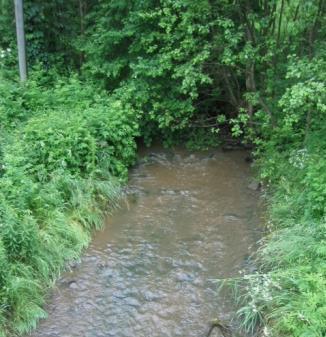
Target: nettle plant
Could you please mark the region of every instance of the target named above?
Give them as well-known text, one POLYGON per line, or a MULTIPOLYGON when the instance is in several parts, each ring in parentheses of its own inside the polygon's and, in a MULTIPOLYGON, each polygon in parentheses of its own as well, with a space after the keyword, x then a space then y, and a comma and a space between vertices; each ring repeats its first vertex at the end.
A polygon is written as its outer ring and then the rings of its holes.
MULTIPOLYGON (((22 92, 24 96, 14 111, 18 111, 22 105, 31 117, 15 133, 15 140, 8 145, 4 160, 7 172, 13 167, 22 167, 24 171, 39 181, 49 181, 52 173, 58 170, 63 170, 75 176, 87 176, 94 173, 102 167, 112 174, 124 180, 127 176, 127 167, 134 162, 136 147, 135 138, 139 133, 139 125, 137 113, 130 105, 123 103, 116 98, 111 98, 102 93, 95 87, 88 84, 83 85, 75 78, 71 78, 66 85, 59 81, 52 86, 40 93, 41 88, 32 81, 27 86, 22 92)), ((18 119, 13 113, 13 122, 18 119)))

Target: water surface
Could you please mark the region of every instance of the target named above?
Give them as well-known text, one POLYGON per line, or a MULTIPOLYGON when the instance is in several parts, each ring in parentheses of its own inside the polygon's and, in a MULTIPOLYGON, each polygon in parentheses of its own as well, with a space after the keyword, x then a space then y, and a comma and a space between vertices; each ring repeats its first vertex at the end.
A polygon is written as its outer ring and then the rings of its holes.
POLYGON ((232 313, 232 307, 216 294, 213 279, 235 276, 246 266, 251 247, 257 239, 258 211, 258 192, 249 189, 250 177, 249 165, 244 161, 247 153, 239 151, 229 152, 216 151, 207 153, 193 153, 180 149, 172 151, 153 149, 143 151, 139 164, 131 171, 127 194, 120 208, 108 220, 104 230, 96 233, 91 245, 82 258, 81 262, 59 280, 48 304, 49 318, 41 322, 37 331, 33 333, 34 337, 185 337, 204 337, 210 320, 217 316, 228 321, 232 313))

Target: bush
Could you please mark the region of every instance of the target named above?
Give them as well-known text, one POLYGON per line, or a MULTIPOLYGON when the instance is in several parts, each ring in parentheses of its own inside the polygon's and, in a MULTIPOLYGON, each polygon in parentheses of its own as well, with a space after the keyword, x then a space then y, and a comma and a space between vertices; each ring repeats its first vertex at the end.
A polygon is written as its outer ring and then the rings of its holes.
POLYGON ((10 127, 15 127, 20 120, 26 119, 26 113, 25 109, 23 105, 22 95, 23 91, 22 87, 11 81, 6 80, 2 77, 0 71, 0 132, 2 132, 10 127))
POLYGON ((262 118, 259 112, 257 117, 261 124, 260 134, 257 140, 256 162, 260 178, 267 186, 268 216, 268 232, 262 241, 257 256, 257 263, 260 267, 259 272, 234 280, 227 280, 239 291, 241 304, 238 313, 244 328, 252 333, 256 330, 258 336, 321 337, 326 335, 326 281, 326 228, 325 224, 326 210, 326 142, 325 133, 326 129, 325 110, 326 89, 323 83, 326 71, 326 65, 323 60, 316 58, 312 60, 289 60, 287 79, 291 82, 278 102, 277 118, 272 126, 270 120, 262 118))
POLYGON ((67 262, 78 257, 81 251, 89 242, 92 229, 101 227, 106 213, 116 205, 116 200, 119 195, 119 180, 124 182, 127 177, 127 168, 134 162, 136 147, 135 139, 138 135, 138 117, 134 110, 116 99, 109 98, 92 85, 83 84, 74 76, 66 85, 63 81, 55 82, 53 86, 41 87, 33 80, 20 87, 12 83, 12 94, 4 95, 6 105, 1 116, 7 123, 4 128, 5 142, 3 149, 3 170, 0 182, 0 326, 4 332, 25 333, 35 326, 37 321, 46 315, 42 308, 46 288, 50 285, 67 262), (19 103, 10 100, 17 91, 21 94, 19 103), (20 117, 14 113, 23 107, 25 113, 20 117))
MULTIPOLYGON (((125 106, 119 101, 107 99, 102 99, 99 103, 79 104, 73 109, 69 109, 69 103, 63 108, 59 102, 57 109, 49 108, 46 112, 36 114, 16 133, 15 140, 8 146, 4 160, 9 175, 12 167, 21 167, 26 173, 35 177, 39 181, 47 181, 53 172, 60 169, 75 175, 86 176, 95 172, 96 168, 103 166, 113 174, 121 178, 127 178, 127 168, 134 160, 136 147, 135 138, 138 134, 138 126, 136 113, 129 106, 125 106)), ((62 87, 54 96, 62 94, 62 87)), ((75 91, 71 91, 71 95, 75 96, 75 91)), ((72 89, 70 84, 67 89, 72 89)), ((77 82, 77 88, 81 84, 77 82)))

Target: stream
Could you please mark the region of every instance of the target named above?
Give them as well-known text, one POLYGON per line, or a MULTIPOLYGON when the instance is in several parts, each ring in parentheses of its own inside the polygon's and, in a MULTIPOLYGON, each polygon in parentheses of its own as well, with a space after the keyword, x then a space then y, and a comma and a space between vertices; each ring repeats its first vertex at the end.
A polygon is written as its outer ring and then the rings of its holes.
MULTIPOLYGON (((183 149, 165 150, 160 147, 140 150, 140 161, 130 172, 130 180, 120 207, 108 218, 104 230, 95 233, 91 244, 78 264, 62 275, 48 299, 47 310, 49 315, 30 336, 39 337, 204 337, 210 321, 217 317, 229 322, 234 312, 231 301, 217 295, 214 279, 238 276, 240 270, 253 268, 248 258, 260 236, 259 192, 248 187, 251 181, 250 165, 245 160, 248 153, 244 151, 225 152, 218 150, 203 152, 190 152, 183 149)), ((214 331, 211 336, 223 336, 214 331)))

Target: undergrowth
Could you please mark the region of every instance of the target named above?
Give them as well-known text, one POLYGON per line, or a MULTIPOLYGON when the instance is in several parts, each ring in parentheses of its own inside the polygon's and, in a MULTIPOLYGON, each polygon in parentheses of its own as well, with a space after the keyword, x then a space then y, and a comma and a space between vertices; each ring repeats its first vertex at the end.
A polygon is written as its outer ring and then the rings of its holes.
POLYGON ((1 98, 0 118, 2 122, 2 146, 0 191, 0 336, 25 333, 35 327, 38 320, 47 315, 42 308, 47 288, 51 285, 69 260, 77 259, 83 248, 88 244, 92 230, 101 228, 105 216, 116 204, 119 193, 119 184, 127 179, 127 168, 134 162, 136 146, 135 138, 138 134, 137 114, 132 108, 113 98, 109 98, 92 84, 83 84, 75 77, 59 81, 50 78, 48 86, 40 85, 32 79, 23 86, 7 81, 0 82, 1 98))
POLYGON ((119 182, 127 180, 128 167, 134 160, 136 147, 135 138, 141 136, 146 144, 159 137, 166 146, 182 141, 192 148, 205 148, 218 145, 224 132, 229 132, 255 145, 255 156, 260 178, 267 190, 269 228, 257 256, 259 272, 230 282, 237 285, 241 309, 239 313, 244 328, 261 336, 286 337, 321 337, 326 335, 325 283, 326 125, 325 0, 268 0, 264 1, 230 0, 189 0, 45 1, 25 0, 24 11, 29 80, 22 85, 17 85, 17 53, 14 23, 14 1, 2 0, 0 6, 0 332, 17 334, 30 330, 44 314, 42 307, 45 290, 69 259, 76 258, 88 241, 91 230, 100 226, 108 204, 114 206, 119 182))
POLYGON ((292 82, 278 102, 278 119, 271 130, 266 123, 265 139, 257 139, 256 162, 260 179, 264 182, 266 194, 267 210, 267 232, 255 257, 260 270, 256 273, 235 279, 225 280, 221 284, 228 284, 232 286, 239 304, 238 318, 245 330, 258 336, 285 337, 324 337, 326 333, 326 137, 325 101, 326 93, 324 82, 326 71, 325 63, 321 58, 308 61, 302 60, 289 66, 287 77, 292 82))

